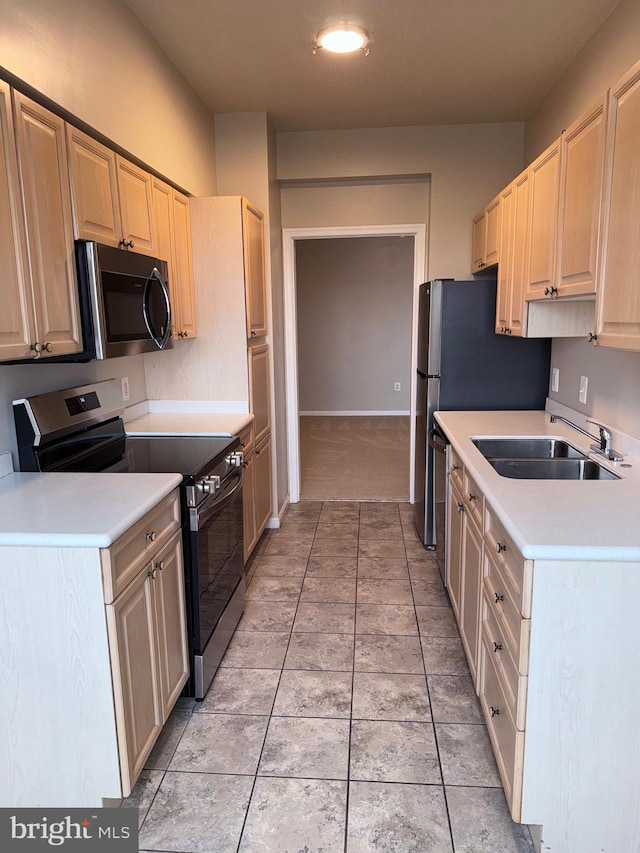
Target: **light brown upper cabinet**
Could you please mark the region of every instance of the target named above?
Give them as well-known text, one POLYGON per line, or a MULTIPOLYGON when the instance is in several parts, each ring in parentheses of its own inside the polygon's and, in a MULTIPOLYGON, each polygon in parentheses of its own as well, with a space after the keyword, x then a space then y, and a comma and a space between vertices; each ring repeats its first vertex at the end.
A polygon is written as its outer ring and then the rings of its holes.
POLYGON ((43 358, 74 353, 82 349, 75 267, 71 201, 67 169, 67 153, 64 121, 21 94, 13 91, 19 169, 24 209, 29 282, 34 312, 33 338, 29 348, 35 357, 43 358))
POLYGON ((604 211, 601 271, 599 285, 596 327, 597 343, 623 349, 640 351, 640 190, 640 62, 610 91, 607 132, 604 211))
POLYGON ((566 297, 593 296, 596 291, 596 280, 602 201, 606 109, 604 98, 569 128, 561 137, 560 168, 560 181, 557 260, 554 282, 558 298, 566 297))
POLYGON ((554 269, 556 249, 560 177, 560 140, 556 140, 548 149, 539 156, 529 168, 530 206, 525 299, 530 300, 552 295, 551 289, 554 285, 554 269))
POLYGON ((500 194, 487 205, 483 211, 474 218, 473 223, 472 252, 472 273, 480 272, 497 264, 498 260, 500 233, 500 194))
POLYGON ((114 152, 73 126, 67 124, 67 136, 69 155, 69 173, 72 195, 74 231, 76 238, 90 240, 114 246, 120 245, 123 239, 121 225, 117 181, 116 157, 114 152))
POLYGON ((33 301, 28 280, 28 266, 25 248, 25 236, 22 216, 10 88, 6 83, 0 80, 0 221, 3 225, 0 229, 0 256, 2 260, 2 310, 0 314, 0 360, 25 359, 34 354, 30 347, 36 339, 33 301))
POLYGON ((67 132, 69 151, 69 172, 73 199, 74 231, 76 238, 91 240, 151 255, 156 253, 153 216, 151 175, 78 129, 67 124, 67 132))
POLYGON ((153 215, 155 234, 156 251, 159 257, 168 261, 170 290, 173 316, 172 323, 174 338, 194 338, 196 334, 196 323, 189 209, 189 199, 159 179, 153 178, 152 182, 153 202, 153 215))
POLYGON ((529 175, 526 170, 501 193, 500 208, 500 260, 498 268, 496 314, 496 333, 522 337, 526 334, 527 305, 524 299, 524 283, 529 217, 529 175))
POLYGON ((243 197, 242 205, 243 240, 245 273, 247 328, 247 338, 266 336, 268 330, 264 259, 264 237, 263 214, 243 197))

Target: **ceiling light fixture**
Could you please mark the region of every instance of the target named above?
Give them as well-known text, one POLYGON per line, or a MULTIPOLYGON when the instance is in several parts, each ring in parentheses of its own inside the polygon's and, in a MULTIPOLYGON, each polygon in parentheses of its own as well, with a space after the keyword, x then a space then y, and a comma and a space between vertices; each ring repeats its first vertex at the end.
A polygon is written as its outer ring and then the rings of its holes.
POLYGON ((325 28, 318 33, 314 50, 314 54, 317 48, 321 48, 330 52, 337 53, 350 53, 361 49, 366 57, 369 53, 368 47, 369 39, 367 32, 361 28, 353 25, 341 24, 341 25, 325 28))

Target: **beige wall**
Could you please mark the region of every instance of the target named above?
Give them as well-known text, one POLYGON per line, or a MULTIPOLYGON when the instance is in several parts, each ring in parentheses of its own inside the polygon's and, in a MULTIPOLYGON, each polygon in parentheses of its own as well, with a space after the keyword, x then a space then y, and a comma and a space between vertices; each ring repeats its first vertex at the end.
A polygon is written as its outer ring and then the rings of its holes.
POLYGON ((640 58, 640 0, 622 0, 601 26, 534 113, 528 119, 525 126, 525 164, 529 163, 555 139, 568 126, 586 110, 640 58))
MULTIPOLYGON (((470 276, 471 224, 473 216, 523 168, 523 125, 518 123, 478 125, 383 128, 363 130, 282 133, 278 135, 278 178, 284 182, 329 181, 338 179, 407 178, 431 175, 430 211, 426 209, 420 219, 408 223, 402 214, 400 221, 387 220, 378 224, 408 224, 429 223, 428 265, 425 275, 429 278, 444 276, 466 279, 470 276)), ((293 191, 285 186, 283 193, 283 217, 288 228, 321 224, 313 221, 316 206, 324 224, 336 224, 327 220, 340 217, 344 191, 331 198, 331 188, 313 187, 305 203, 297 205, 295 220, 287 200, 293 191)), ((384 200, 384 189, 362 189, 362 204, 353 189, 354 207, 350 215, 352 225, 371 224, 370 200, 376 193, 384 200)), ((405 202, 407 210, 414 211, 416 189, 410 183, 405 202)), ((390 208, 387 216, 397 215, 390 208)))
POLYGON ((414 240, 405 236, 297 240, 295 244, 298 345, 299 405, 301 412, 390 411, 409 411, 414 262, 414 240), (394 392, 394 382, 401 382, 401 391, 394 392))
MULTIPOLYGON (((640 60, 640 2, 636 0, 622 0, 581 52, 558 83, 526 123, 525 132, 525 159, 528 163, 633 65, 640 60)), ((593 346, 581 339, 556 339, 552 348, 552 366, 560 370, 559 392, 549 394, 552 398, 634 436, 640 437, 640 353, 629 353, 593 346), (587 405, 578 403, 579 381, 583 374, 589 380, 587 405)))
MULTIPOLYGON (((0 66, 9 72, 194 194, 215 194, 214 119, 121 0, 0 0, 0 66)), ((86 364, 56 365, 51 364, 0 366, 0 452, 15 448, 11 399, 112 377, 129 376, 131 404, 147 399, 142 356, 86 364)))
POLYGON ((0 65, 152 167, 195 195, 210 195, 216 192, 214 158, 214 118, 122 0, 0 0, 0 65))

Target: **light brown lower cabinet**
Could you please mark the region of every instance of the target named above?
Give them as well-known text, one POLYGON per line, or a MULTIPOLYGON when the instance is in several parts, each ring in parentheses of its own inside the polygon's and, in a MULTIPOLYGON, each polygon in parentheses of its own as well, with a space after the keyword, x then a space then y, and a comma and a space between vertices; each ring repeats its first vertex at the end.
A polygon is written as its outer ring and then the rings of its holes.
POLYGON ((135 578, 106 610, 109 632, 121 771, 124 788, 132 788, 188 677, 188 655, 187 651, 181 532, 177 531, 165 546, 152 555, 135 578))
POLYGON ((271 488, 271 437, 268 433, 258 445, 251 444, 245 451, 243 495, 244 525, 244 557, 246 562, 251 554, 264 530, 270 517, 272 501, 271 488))
POLYGON ((9 736, 0 738, 3 770, 0 774, 0 807, 93 807, 128 796, 188 676, 188 655, 178 491, 173 491, 109 547, 0 546, 0 584, 2 588, 3 615, 0 621, 0 648, 11 650, 0 670, 0 729, 9 736))

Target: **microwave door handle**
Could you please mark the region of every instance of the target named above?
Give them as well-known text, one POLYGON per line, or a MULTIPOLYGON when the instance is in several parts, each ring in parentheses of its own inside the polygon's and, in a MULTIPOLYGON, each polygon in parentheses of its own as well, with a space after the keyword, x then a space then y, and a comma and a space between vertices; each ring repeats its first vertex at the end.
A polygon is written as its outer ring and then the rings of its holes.
POLYGON ((154 267, 146 282, 143 297, 143 315, 146 327, 150 336, 153 340, 159 349, 164 349, 171 334, 171 324, 172 320, 170 299, 167 285, 156 267, 154 267), (164 333, 159 335, 153 327, 151 320, 149 309, 150 289, 153 282, 159 283, 165 303, 166 313, 166 324, 164 333))

